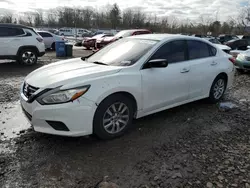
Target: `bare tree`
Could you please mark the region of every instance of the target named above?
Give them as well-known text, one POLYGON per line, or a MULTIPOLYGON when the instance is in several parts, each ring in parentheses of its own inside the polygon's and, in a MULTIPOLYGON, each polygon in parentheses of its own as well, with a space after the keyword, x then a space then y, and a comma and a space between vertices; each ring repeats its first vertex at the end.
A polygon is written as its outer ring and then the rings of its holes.
POLYGON ((206 15, 201 15, 199 18, 199 22, 200 22, 199 26, 201 27, 201 33, 199 34, 207 34, 208 30, 209 30, 209 26, 212 22, 212 18, 210 16, 206 15))
POLYGON ((0 23, 12 23, 14 21, 13 18, 13 14, 11 13, 5 13, 1 19, 0 17, 0 23))

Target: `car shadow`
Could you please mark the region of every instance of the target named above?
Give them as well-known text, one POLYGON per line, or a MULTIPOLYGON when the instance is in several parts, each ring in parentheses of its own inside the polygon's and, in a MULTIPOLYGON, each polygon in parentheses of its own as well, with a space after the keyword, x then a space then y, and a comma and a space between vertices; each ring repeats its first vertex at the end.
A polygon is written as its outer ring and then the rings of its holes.
POLYGON ((161 133, 161 131, 166 131, 166 129, 171 128, 172 124, 178 122, 182 122, 184 123, 196 117, 194 115, 198 111, 213 111, 218 107, 214 104, 210 104, 206 99, 201 100, 186 104, 173 108, 156 113, 134 120, 132 128, 123 136, 115 139, 109 140, 100 140, 94 135, 78 137, 68 137, 38 133, 32 130, 30 130, 29 136, 34 137, 37 142, 48 147, 49 143, 59 144, 63 147, 69 148, 74 147, 76 143, 79 143, 81 147, 85 147, 89 148, 96 144, 101 145, 109 143, 120 143, 127 142, 134 137, 138 137, 138 131, 142 130, 142 129, 146 130, 145 134, 151 135, 153 130, 155 133, 153 134, 161 133), (172 122, 169 125, 168 122, 172 122))
POLYGON ((26 66, 18 63, 19 62, 11 61, 8 61, 0 63, 0 70, 1 76, 13 74, 16 75, 26 75, 34 70, 43 66, 45 64, 39 63, 38 63, 34 65, 30 66, 26 66))

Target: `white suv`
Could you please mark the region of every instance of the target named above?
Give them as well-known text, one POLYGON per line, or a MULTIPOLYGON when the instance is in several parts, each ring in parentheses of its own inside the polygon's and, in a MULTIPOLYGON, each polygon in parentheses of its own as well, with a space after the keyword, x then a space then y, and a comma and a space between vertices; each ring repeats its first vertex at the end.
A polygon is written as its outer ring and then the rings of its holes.
POLYGON ((43 56, 45 53, 45 46, 43 40, 41 36, 35 32, 33 28, 27 27, 22 25, 12 24, 0 24, 0 59, 11 59, 16 60, 23 64, 30 65, 34 64, 37 62, 37 58, 43 56))

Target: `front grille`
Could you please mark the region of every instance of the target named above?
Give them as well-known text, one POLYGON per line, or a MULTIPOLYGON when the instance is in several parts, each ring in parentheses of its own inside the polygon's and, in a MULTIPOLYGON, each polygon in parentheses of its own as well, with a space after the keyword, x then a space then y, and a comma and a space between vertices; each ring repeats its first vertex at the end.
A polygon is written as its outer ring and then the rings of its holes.
POLYGON ((34 87, 30 85, 25 82, 23 88, 23 94, 29 99, 39 88, 34 87))

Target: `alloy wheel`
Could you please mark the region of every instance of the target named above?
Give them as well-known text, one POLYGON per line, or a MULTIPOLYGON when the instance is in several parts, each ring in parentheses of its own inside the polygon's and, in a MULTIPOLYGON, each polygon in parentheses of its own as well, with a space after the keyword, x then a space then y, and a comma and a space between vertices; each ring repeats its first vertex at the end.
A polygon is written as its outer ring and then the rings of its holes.
POLYGON ((121 132, 127 125, 129 121, 129 108, 125 104, 121 102, 119 102, 112 104, 105 112, 103 118, 103 126, 106 132, 110 134, 115 134, 121 132))
POLYGON ((225 83, 224 79, 218 79, 214 86, 213 90, 213 94, 215 99, 220 99, 222 96, 224 92, 225 88, 225 83))
POLYGON ((34 64, 36 62, 36 58, 37 58, 34 52, 29 51, 25 51, 22 55, 22 62, 26 64, 34 64))

